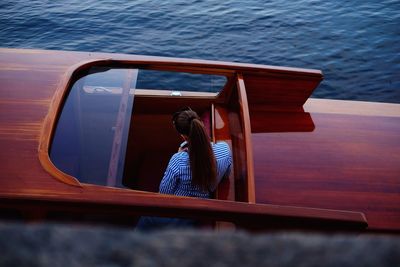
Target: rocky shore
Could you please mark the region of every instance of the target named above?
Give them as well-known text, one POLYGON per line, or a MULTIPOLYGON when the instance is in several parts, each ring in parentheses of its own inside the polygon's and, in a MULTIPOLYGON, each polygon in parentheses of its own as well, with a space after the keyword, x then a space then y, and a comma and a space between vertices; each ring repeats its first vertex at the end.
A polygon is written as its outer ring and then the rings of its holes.
POLYGON ((44 224, 35 224, 29 225, 16 223, 2 222, 0 226, 0 266, 66 266, 70 267, 81 266, 222 266, 323 266, 327 267, 366 266, 376 267, 387 266, 400 266, 400 236, 376 235, 348 235, 343 234, 325 235, 310 233, 274 233, 254 234, 243 232, 218 232, 195 230, 172 230, 147 233, 126 229, 91 226, 44 224))

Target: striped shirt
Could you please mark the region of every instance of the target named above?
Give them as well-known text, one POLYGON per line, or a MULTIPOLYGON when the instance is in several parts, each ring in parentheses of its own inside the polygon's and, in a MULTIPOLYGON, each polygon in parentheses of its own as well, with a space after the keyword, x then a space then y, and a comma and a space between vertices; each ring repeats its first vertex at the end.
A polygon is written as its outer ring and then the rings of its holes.
MULTIPOLYGON (((174 154, 171 158, 159 187, 159 192, 165 194, 171 194, 179 196, 183 196, 205 198, 210 198, 210 192, 205 192, 196 186, 191 186, 191 173, 188 153, 183 151, 174 154)), ((210 189, 214 192, 218 184, 227 172, 229 172, 232 164, 232 158, 229 146, 226 142, 219 142, 212 145, 216 161, 217 173, 217 180, 215 185, 210 189)))

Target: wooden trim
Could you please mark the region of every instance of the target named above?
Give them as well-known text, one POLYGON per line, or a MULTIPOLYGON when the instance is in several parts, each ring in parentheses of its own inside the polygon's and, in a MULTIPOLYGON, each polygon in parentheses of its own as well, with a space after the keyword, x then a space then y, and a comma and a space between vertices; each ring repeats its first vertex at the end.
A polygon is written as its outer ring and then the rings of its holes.
MULTIPOLYGON (((170 94, 175 91, 170 90, 166 90, 146 89, 131 88, 129 92, 130 95, 145 97, 158 97, 160 96, 172 98, 181 97, 200 98, 211 99, 215 99, 218 95, 218 93, 203 92, 193 91, 178 91, 182 94, 178 97, 170 94)), ((84 92, 90 94, 108 94, 115 95, 122 94, 124 88, 120 87, 101 87, 101 89, 108 91, 109 92, 96 92, 99 88, 94 86, 87 86, 87 85, 83 87, 84 92)))
MULTIPOLYGON (((58 117, 62 108, 62 104, 65 100, 68 94, 68 90, 71 85, 74 75, 80 71, 98 65, 120 66, 125 65, 140 65, 141 62, 133 60, 128 60, 104 58, 103 59, 99 59, 83 61, 74 65, 67 70, 57 87, 56 91, 51 102, 47 116, 45 117, 40 135, 38 150, 38 157, 43 168, 59 181, 73 186, 82 187, 80 183, 76 178, 61 171, 51 162, 49 155, 50 143, 54 134, 58 117)), ((207 74, 207 70, 211 70, 211 66, 206 66, 202 68, 201 67, 202 73, 207 74)), ((198 96, 198 98, 210 98, 208 94, 204 96, 198 96)), ((160 69, 164 67, 167 69, 167 65, 161 64, 160 69)), ((190 70, 190 66, 188 65, 186 70, 190 70)), ((174 68, 172 64, 170 69, 174 68)), ((189 92, 187 98, 191 95, 189 92)))
MULTIPOLYGON (((215 116, 219 116, 219 124, 223 120, 221 116, 224 116, 226 120, 228 118, 227 113, 223 115, 217 110, 221 108, 212 104, 211 108, 212 118, 212 124, 211 130, 212 128, 213 141, 214 143, 220 140, 227 142, 230 147, 232 152, 232 143, 230 139, 230 135, 225 133, 230 131, 225 129, 229 126, 228 120, 224 122, 226 126, 222 128, 218 129, 216 123, 217 119, 215 116)), ((215 196, 216 199, 235 201, 235 196, 234 187, 235 183, 234 178, 234 168, 232 163, 231 170, 228 176, 223 178, 223 179, 217 187, 216 189, 215 196), (223 193, 222 195, 222 191, 226 191, 223 193)), ((216 221, 215 226, 215 230, 233 230, 236 228, 234 224, 230 222, 216 221)))
POLYGON ((168 98, 189 98, 187 97, 194 98, 214 99, 218 97, 218 93, 201 92, 187 91, 178 91, 182 94, 179 96, 174 96, 170 94, 174 91, 168 90, 163 90, 143 89, 136 89, 135 92, 135 96, 148 97, 160 96, 168 98))
POLYGON ((152 64, 143 64, 139 66, 138 67, 142 69, 149 70, 163 71, 176 72, 183 72, 195 74, 214 75, 221 76, 225 76, 228 80, 230 76, 234 76, 234 70, 232 70, 221 68, 211 68, 205 65, 203 66, 188 66, 166 65, 161 65, 150 63, 152 64))
POLYGON ((252 148, 251 129, 249 112, 249 108, 248 106, 246 90, 242 74, 238 74, 237 79, 238 97, 239 99, 240 113, 244 138, 245 148, 245 158, 247 169, 246 171, 247 175, 246 179, 247 184, 248 202, 251 203, 255 203, 256 199, 255 198, 255 190, 254 169, 253 152, 252 148))
POLYGON ((309 98, 304 105, 304 110, 308 112, 315 113, 339 114, 350 115, 373 116, 400 117, 400 104, 390 103, 369 102, 363 101, 342 100, 324 99, 319 99, 309 98))
MULTIPOLYGON (((224 72, 235 71, 242 71, 261 72, 266 74, 269 73, 288 73, 295 75, 320 78, 323 74, 320 70, 301 68, 268 65, 219 61, 195 59, 181 58, 135 55, 111 53, 100 53, 78 52, 73 52, 82 55, 83 58, 87 58, 88 56, 100 58, 106 58, 123 63, 132 64, 138 64, 155 65, 161 68, 168 67, 172 67, 176 69, 183 68, 187 69, 191 68, 211 70, 216 69, 220 69, 224 72)), ((56 54, 61 56, 70 54, 71 52, 52 50, 45 50, 0 48, 0 52, 5 53, 15 53, 42 54, 47 55, 56 54)))
POLYGON ((214 104, 211 104, 211 126, 210 124, 211 128, 211 140, 214 144, 216 142, 215 129, 215 109, 214 111, 215 107, 214 104))
POLYGON ((222 92, 218 95, 217 102, 220 103, 228 103, 232 95, 232 92, 235 84, 237 80, 236 76, 231 76, 233 77, 229 77, 224 87, 221 91, 222 92))
MULTIPOLYGON (((233 153, 240 153, 234 151, 232 144, 231 135, 231 130, 229 126, 229 118, 227 110, 217 104, 214 108, 214 120, 213 129, 215 132, 215 142, 222 141, 226 142, 229 146, 231 150, 232 156, 233 158, 233 153)), ((216 192, 216 198, 219 199, 226 200, 235 201, 235 172, 236 170, 234 162, 232 162, 231 171, 228 177, 224 177, 218 186, 216 192)))
POLYGON ((88 68, 98 63, 103 63, 109 61, 105 59, 98 60, 92 60, 81 62, 69 68, 61 80, 58 86, 51 102, 48 113, 44 120, 39 140, 38 155, 42 167, 54 177, 60 181, 73 186, 82 187, 78 180, 74 177, 65 173, 60 170, 54 165, 50 159, 49 154, 50 143, 54 134, 57 120, 60 111, 62 107, 61 103, 62 104, 68 94, 67 90, 71 84, 74 74, 83 69, 88 68))
POLYGON ((39 206, 43 209, 61 211, 67 215, 72 212, 82 212, 86 215, 117 214, 123 215, 128 219, 140 215, 179 217, 216 220, 235 223, 239 228, 264 230, 295 229, 308 229, 315 230, 320 229, 337 231, 338 230, 363 230, 369 225, 363 213, 348 211, 310 208, 306 207, 283 206, 266 204, 255 204, 239 202, 182 197, 152 193, 130 191, 127 195, 115 189, 112 195, 106 192, 102 201, 94 201, 90 191, 75 196, 71 195, 67 198, 57 198, 40 195, 33 196, 13 195, 9 197, 0 194, 0 207, 13 208, 17 210, 27 210, 39 206))

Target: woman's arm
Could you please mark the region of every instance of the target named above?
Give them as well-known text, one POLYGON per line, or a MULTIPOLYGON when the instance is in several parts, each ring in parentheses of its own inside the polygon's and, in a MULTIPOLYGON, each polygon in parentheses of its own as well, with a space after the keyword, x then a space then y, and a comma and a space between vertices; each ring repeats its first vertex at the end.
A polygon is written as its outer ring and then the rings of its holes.
POLYGON ((159 192, 165 194, 173 194, 175 193, 178 181, 178 171, 176 158, 173 156, 170 161, 165 172, 162 180, 161 181, 159 188, 159 192))

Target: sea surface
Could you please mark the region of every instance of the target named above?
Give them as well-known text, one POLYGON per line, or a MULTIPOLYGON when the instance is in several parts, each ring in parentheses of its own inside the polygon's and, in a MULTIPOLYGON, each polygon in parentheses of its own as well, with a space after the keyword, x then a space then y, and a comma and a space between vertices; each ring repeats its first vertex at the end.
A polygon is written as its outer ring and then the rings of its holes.
POLYGON ((227 0, 173 0, 165 1, 143 0, 132 1, 122 0, 105 1, 93 0, 30 0, 0 0, 0 47, 48 49, 122 53, 193 58, 241 62, 318 69, 324 72, 325 78, 312 97, 400 103, 400 0, 351 0, 347 1, 329 0, 303 0, 295 1, 273 0, 245 0, 241 1, 227 0))

